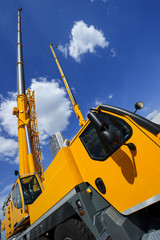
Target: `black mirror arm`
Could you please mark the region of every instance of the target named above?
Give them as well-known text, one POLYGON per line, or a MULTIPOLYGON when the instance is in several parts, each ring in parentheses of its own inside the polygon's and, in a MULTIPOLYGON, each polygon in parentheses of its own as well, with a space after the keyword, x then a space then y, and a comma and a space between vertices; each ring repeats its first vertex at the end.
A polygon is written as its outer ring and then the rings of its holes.
POLYGON ((136 147, 134 143, 127 143, 129 144, 123 143, 125 144, 122 143, 121 145, 126 145, 130 150, 135 151, 136 151, 136 147))

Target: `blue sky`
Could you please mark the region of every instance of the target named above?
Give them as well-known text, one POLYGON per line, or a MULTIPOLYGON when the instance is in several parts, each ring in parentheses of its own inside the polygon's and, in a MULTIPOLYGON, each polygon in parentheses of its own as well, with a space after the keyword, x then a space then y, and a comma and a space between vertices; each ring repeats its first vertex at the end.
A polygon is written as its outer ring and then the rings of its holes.
POLYGON ((134 111, 134 104, 138 101, 144 101, 145 108, 138 113, 160 124, 160 103, 159 99, 160 75, 160 0, 154 0, 78 0, 33 0, 22 0, 0 0, 0 72, 1 76, 0 101, 0 169, 1 173, 0 188, 0 208, 4 198, 11 189, 11 184, 15 181, 14 170, 18 168, 17 119, 12 114, 12 110, 16 103, 16 87, 17 29, 17 14, 18 8, 22 7, 22 33, 24 64, 26 86, 36 90, 36 102, 40 136, 43 158, 44 170, 53 159, 48 146, 50 134, 62 130, 66 138, 71 139, 79 129, 78 121, 75 116, 73 111, 49 46, 51 42, 58 47, 56 53, 66 76, 75 95, 77 101, 85 118, 90 107, 94 107, 98 104, 104 103, 134 111))

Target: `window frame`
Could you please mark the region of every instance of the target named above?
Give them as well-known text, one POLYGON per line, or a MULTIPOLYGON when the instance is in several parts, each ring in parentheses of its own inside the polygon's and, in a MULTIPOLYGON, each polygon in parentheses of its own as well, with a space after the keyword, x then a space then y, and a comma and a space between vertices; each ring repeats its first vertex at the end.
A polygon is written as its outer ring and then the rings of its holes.
MULTIPOLYGON (((39 196, 42 192, 42 188, 38 178, 34 173, 34 175, 30 175, 26 176, 20 178, 20 183, 22 188, 22 192, 25 206, 26 205, 29 205, 33 203, 39 196), (35 197, 33 201, 33 199, 31 200, 31 194, 32 196, 34 195, 30 193, 32 192, 29 193, 30 199, 31 201, 30 202, 29 204, 26 199, 27 199, 25 195, 24 194, 24 187, 23 189, 24 183, 21 181, 24 179, 30 178, 31 177, 35 179, 36 179, 37 183, 37 185, 39 188, 39 190, 34 192, 39 193, 37 196, 35 194, 36 198, 35 197)), ((31 182, 33 180, 32 178, 31 182)))
POLYGON ((160 125, 153 122, 139 115, 124 109, 109 105, 104 104, 106 105, 100 105, 97 110, 108 111, 114 114, 117 114, 123 117, 123 116, 131 118, 136 123, 148 131, 155 135, 156 135, 160 133, 160 125))
POLYGON ((18 208, 17 207, 16 204, 16 187, 15 189, 16 184, 12 189, 12 200, 14 207, 18 208))
POLYGON ((13 204, 16 209, 22 209, 23 201, 20 189, 20 184, 19 186, 18 180, 14 185, 14 187, 12 189, 12 198, 13 204), (17 201, 17 188, 18 188, 21 201, 21 206, 18 206, 17 201))
POLYGON ((22 198, 20 190, 20 185, 19 187, 18 181, 16 185, 15 184, 16 194, 16 207, 17 209, 21 209, 22 207, 22 198), (18 189, 21 202, 21 207, 17 205, 20 203, 17 203, 17 187, 18 189))
MULTIPOLYGON (((111 151, 108 155, 106 153, 106 157, 102 158, 100 157, 96 157, 92 156, 92 155, 86 144, 83 139, 83 136, 88 130, 91 126, 96 130, 91 122, 90 122, 84 130, 80 135, 79 137, 82 143, 91 159, 98 161, 102 161, 102 162, 107 160, 112 154, 118 150, 121 146, 120 144, 117 144, 117 147, 111 151)), ((129 130, 129 134, 126 139, 125 139, 121 142, 122 144, 129 140, 131 137, 133 133, 131 126, 123 119, 111 114, 104 112, 100 112, 100 114, 103 118, 103 115, 108 115, 114 118, 119 120, 125 124, 123 125, 126 125, 127 126, 129 130)), ((97 136, 98 138, 98 135, 96 132, 97 136)), ((100 139, 99 140, 101 143, 100 139)))

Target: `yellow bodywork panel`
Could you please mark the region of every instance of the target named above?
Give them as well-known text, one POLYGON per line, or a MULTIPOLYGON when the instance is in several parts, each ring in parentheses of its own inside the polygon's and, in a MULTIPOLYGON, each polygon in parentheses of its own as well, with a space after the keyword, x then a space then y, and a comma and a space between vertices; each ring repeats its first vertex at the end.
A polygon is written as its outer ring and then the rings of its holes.
POLYGON ((45 213, 79 183, 83 182, 87 182, 93 186, 107 201, 121 213, 151 198, 160 194, 159 186, 160 182, 159 176, 160 174, 160 165, 159 161, 160 149, 157 144, 160 143, 159 138, 143 128, 139 126, 132 120, 128 117, 122 116, 120 118, 126 121, 131 126, 133 133, 131 137, 128 141, 128 143, 133 143, 136 147, 136 151, 132 151, 125 145, 122 146, 109 157, 106 160, 102 161, 95 160, 90 157, 85 147, 79 137, 89 123, 89 120, 72 141, 69 147, 62 148, 48 168, 45 173, 45 182, 44 180, 45 189, 42 195, 31 206, 30 211, 31 223, 35 222, 37 219, 45 213), (106 188, 106 193, 104 194, 100 193, 95 183, 95 180, 100 177, 103 181, 106 188))
POLYGON ((136 147, 136 151, 131 151, 128 147, 124 145, 104 161, 92 160, 87 151, 78 136, 71 145, 71 150, 84 181, 88 182, 99 192, 95 184, 95 180, 100 177, 103 181, 105 185, 106 189, 106 193, 101 195, 112 205, 121 213, 159 194, 160 194, 160 163, 159 159, 160 153, 160 149, 156 142, 160 143, 159 138, 141 127, 135 125, 137 124, 128 118, 130 117, 119 117, 125 120, 131 127, 133 131, 133 135, 131 137, 128 141, 128 143, 134 143, 136 147))
POLYGON ((53 206, 60 200, 72 189, 77 185, 84 181, 83 180, 70 150, 70 147, 65 147, 61 149, 57 155, 53 160, 47 170, 45 171, 44 176, 44 184, 45 188, 43 192, 37 199, 30 207, 30 223, 32 224, 37 220, 44 214, 53 206))
POLYGON ((19 143, 19 171, 20 175, 23 175, 29 173, 29 168, 28 155, 27 144, 26 140, 25 129, 24 127, 20 127, 18 130, 18 138, 20 139, 18 143, 19 143))
MULTIPOLYGON (((21 176, 30 172, 28 158, 28 154, 26 138, 25 130, 25 126, 27 126, 29 120, 27 110, 27 98, 25 94, 21 94, 17 96, 17 108, 18 126, 18 134, 19 152, 19 172, 21 176)), ((14 109, 13 112, 14 115, 16 113, 14 109)))
POLYGON ((5 218, 3 222, 3 230, 5 230, 6 235, 6 239, 10 237, 14 234, 18 233, 24 225, 30 219, 26 219, 26 217, 28 214, 25 207, 24 208, 24 204, 22 192, 19 184, 19 180, 18 178, 14 185, 12 191, 12 199, 7 207, 5 211, 5 218), (19 224, 22 223, 23 221, 23 224, 19 224))
POLYGON ((33 153, 28 153, 25 128, 26 126, 28 129, 29 119, 31 122, 31 120, 28 115, 28 109, 27 96, 24 94, 19 94, 17 97, 17 107, 13 109, 13 114, 18 116, 18 134, 19 152, 19 173, 22 177, 22 175, 31 173, 36 172, 37 168, 37 163, 34 158, 33 153))
MULTIPOLYGON (((27 107, 27 96, 24 94, 20 94, 17 96, 17 100, 18 116, 18 129, 21 126, 27 125, 29 120, 28 116, 27 107)), ((14 112, 13 113, 14 115, 14 112)))

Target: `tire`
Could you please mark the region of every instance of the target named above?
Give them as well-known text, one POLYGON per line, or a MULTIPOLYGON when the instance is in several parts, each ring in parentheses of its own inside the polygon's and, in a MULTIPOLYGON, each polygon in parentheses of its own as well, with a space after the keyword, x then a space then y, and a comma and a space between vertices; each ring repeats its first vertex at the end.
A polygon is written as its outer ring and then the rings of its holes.
POLYGON ((57 226, 54 233, 54 240, 95 240, 95 238, 88 228, 81 220, 75 219, 70 219, 65 222, 57 226))

